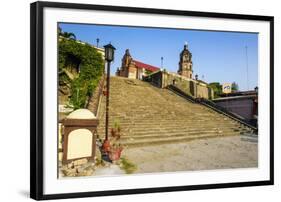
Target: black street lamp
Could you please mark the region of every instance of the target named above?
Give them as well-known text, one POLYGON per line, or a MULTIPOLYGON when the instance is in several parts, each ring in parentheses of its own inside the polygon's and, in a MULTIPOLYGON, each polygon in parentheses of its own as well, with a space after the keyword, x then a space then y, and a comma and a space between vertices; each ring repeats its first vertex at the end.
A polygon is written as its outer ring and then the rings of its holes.
POLYGON ((114 60, 114 51, 116 50, 115 47, 110 44, 108 44, 104 46, 105 50, 105 60, 108 62, 110 62, 114 60))
POLYGON ((104 144, 108 144, 108 130, 109 114, 108 115, 109 109, 109 96, 110 78, 110 64, 114 59, 114 51, 116 50, 115 47, 110 44, 108 44, 104 46, 105 52, 105 59, 107 62, 107 74, 106 91, 107 91, 106 96, 106 114, 105 131, 106 131, 105 136, 105 140, 104 144))

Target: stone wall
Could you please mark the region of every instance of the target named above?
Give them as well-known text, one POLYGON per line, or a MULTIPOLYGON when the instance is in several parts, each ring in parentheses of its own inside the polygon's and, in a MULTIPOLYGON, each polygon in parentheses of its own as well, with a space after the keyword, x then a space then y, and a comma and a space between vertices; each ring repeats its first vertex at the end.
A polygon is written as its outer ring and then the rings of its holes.
POLYGON ((195 94, 193 82, 192 80, 174 73, 163 72, 164 79, 163 83, 163 87, 165 87, 169 85, 173 85, 177 87, 182 90, 188 94, 192 96, 195 96, 195 94))
POLYGON ((197 92, 196 97, 201 98, 210 98, 212 99, 213 97, 211 93, 212 89, 211 91, 211 88, 208 88, 206 84, 203 85, 199 83, 199 84, 196 85, 197 90, 195 91, 197 92))
POLYGON ((241 97, 237 97, 221 98, 213 100, 216 104, 227 109, 227 110, 239 115, 247 120, 251 120, 254 119, 254 114, 255 116, 254 110, 254 106, 255 102, 254 101, 255 97, 253 96, 239 96, 241 97))
POLYGON ((207 86, 207 84, 201 81, 198 81, 193 79, 187 78, 183 76, 165 71, 158 71, 144 78, 145 81, 147 81, 160 88, 164 88, 168 86, 169 85, 173 85, 180 89, 189 95, 194 97, 196 98, 200 98, 213 99, 213 90, 207 86))
POLYGON ((135 79, 137 78, 137 68, 134 66, 136 65, 130 64, 128 70, 128 76, 126 77, 130 78, 135 79))

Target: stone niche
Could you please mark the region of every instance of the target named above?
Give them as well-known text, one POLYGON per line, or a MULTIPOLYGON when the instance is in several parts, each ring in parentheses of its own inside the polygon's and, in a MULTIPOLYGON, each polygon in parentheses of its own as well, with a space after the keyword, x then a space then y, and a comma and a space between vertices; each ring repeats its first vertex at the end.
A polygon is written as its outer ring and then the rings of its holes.
POLYGON ((75 160, 86 158, 90 161, 94 160, 96 148, 96 132, 98 124, 98 120, 92 112, 86 109, 78 109, 69 114, 62 122, 64 128, 63 143, 63 154, 62 163, 65 164, 75 160))

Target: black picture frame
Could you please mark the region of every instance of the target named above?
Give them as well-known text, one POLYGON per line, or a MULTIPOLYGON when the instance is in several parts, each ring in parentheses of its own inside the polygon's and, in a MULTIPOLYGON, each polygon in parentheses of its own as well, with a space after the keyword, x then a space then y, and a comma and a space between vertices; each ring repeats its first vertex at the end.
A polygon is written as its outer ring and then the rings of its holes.
POLYGON ((188 11, 147 8, 126 7, 82 4, 49 2, 36 2, 31 4, 30 9, 31 13, 30 22, 30 45, 31 49, 30 56, 31 67, 30 74, 30 97, 30 153, 30 197, 37 200, 70 198, 114 195, 135 194, 160 192, 183 191, 192 190, 237 187, 268 185, 274 185, 274 79, 274 17, 270 16, 246 15, 222 13, 188 11), (43 9, 47 7, 66 9, 94 10, 105 11, 117 11, 135 13, 162 14, 169 16, 175 15, 204 17, 230 19, 266 21, 270 23, 270 96, 270 162, 270 179, 265 181, 256 181, 233 183, 209 184, 185 186, 161 187, 137 189, 118 190, 90 192, 57 194, 45 195, 43 192, 43 137, 43 128, 45 127, 43 123, 43 107, 44 103, 43 90, 43 21, 43 9))

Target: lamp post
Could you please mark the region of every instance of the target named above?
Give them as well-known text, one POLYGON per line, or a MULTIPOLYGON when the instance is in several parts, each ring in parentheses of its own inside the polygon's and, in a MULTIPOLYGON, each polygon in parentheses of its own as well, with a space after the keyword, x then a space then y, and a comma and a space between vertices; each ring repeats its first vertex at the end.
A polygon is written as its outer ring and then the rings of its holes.
POLYGON ((107 73, 106 92, 107 90, 106 97, 106 116, 105 129, 106 133, 105 134, 105 138, 104 145, 108 144, 108 130, 109 114, 108 115, 109 109, 109 96, 110 78, 110 64, 114 59, 114 55, 115 47, 110 44, 108 44, 104 46, 105 52, 105 59, 107 63, 107 73))
POLYGON ((97 49, 99 45, 99 41, 100 41, 98 37, 96 40, 97 44, 97 49))

